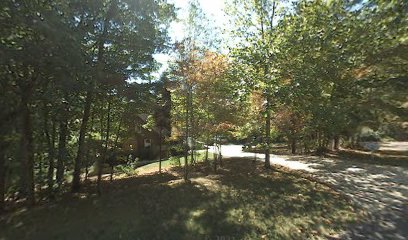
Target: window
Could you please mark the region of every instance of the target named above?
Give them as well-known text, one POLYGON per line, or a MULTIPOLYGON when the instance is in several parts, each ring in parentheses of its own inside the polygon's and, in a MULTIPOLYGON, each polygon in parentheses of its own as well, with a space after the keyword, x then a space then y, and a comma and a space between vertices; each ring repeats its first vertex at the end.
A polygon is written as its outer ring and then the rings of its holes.
POLYGON ((144 139, 144 147, 147 148, 151 146, 151 140, 149 139, 144 139))

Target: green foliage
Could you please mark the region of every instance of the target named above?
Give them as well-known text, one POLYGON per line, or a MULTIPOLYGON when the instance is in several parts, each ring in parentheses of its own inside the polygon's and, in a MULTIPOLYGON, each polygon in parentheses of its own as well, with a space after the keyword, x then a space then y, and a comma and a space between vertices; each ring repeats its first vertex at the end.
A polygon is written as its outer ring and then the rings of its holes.
POLYGON ((13 188, 17 185, 33 204, 35 181, 42 188, 46 183, 49 189, 53 188, 55 169, 57 173, 57 181, 60 186, 64 178, 63 175, 75 166, 74 174, 80 177, 81 167, 90 166, 97 159, 107 160, 108 150, 117 151, 122 143, 128 136, 124 131, 129 126, 126 117, 143 112, 157 104, 151 91, 153 86, 139 85, 131 82, 135 79, 152 80, 151 73, 159 68, 152 55, 169 49, 167 30, 168 26, 175 16, 174 6, 164 1, 135 1, 119 0, 87 1, 15 1, 7 0, 0 3, 0 51, 1 105, 0 126, 1 132, 0 145, 2 150, 0 168, 4 169, 6 159, 13 163, 7 171, 0 171, 1 188, 13 188))
MULTIPOLYGON (((292 9, 286 6, 276 5, 277 13, 280 17, 279 21, 272 22, 267 20, 273 12, 274 1, 259 2, 255 1, 230 1, 229 11, 236 24, 236 29, 230 30, 234 36, 242 40, 230 53, 236 67, 233 75, 247 83, 247 94, 262 90, 262 96, 266 104, 260 107, 267 111, 269 96, 272 101, 269 106, 273 113, 273 122, 281 133, 287 135, 288 140, 302 140, 306 145, 327 146, 330 139, 340 136, 347 138, 351 136, 362 126, 369 126, 376 129, 388 122, 404 122, 408 112, 403 106, 408 100, 405 92, 407 88, 404 83, 408 76, 406 69, 407 60, 405 52, 407 41, 407 3, 396 1, 372 1, 355 5, 339 1, 299 1, 294 4, 292 9), (282 117, 283 110, 287 116, 292 115, 296 118, 282 117)), ((240 130, 249 133, 247 127, 240 130)))
POLYGON ((118 165, 114 167, 114 171, 117 173, 123 173, 127 175, 128 176, 133 176, 138 173, 137 172, 133 163, 129 163, 131 164, 123 165, 118 165))

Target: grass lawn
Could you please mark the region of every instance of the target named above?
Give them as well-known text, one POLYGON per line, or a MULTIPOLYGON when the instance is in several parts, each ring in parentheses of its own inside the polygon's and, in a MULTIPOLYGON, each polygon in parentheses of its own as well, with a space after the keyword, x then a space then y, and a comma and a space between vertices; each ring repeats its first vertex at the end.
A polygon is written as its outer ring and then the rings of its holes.
MULTIPOLYGON (((180 162, 180 166, 184 166, 184 157, 173 157, 167 160, 163 161, 162 162, 162 170, 167 170, 173 167, 179 166, 180 162)), ((141 174, 151 173, 154 172, 159 171, 159 162, 155 162, 155 163, 150 164, 137 168, 136 173, 141 174)), ((196 162, 203 162, 205 159, 205 152, 203 151, 197 151, 195 155, 196 162)), ((212 161, 214 155, 210 152, 209 151, 208 156, 209 160, 212 161)), ((190 156, 188 159, 188 163, 192 162, 191 161, 190 156)))
POLYGON ((157 174, 145 174, 115 180, 111 183, 104 181, 102 197, 87 193, 88 189, 84 188, 81 194, 65 196, 55 204, 50 204, 2 216, 0 222, 0 239, 116 239, 295 239, 324 239, 340 232, 357 219, 358 215, 349 202, 340 195, 325 186, 288 173, 283 170, 277 171, 265 171, 262 167, 263 163, 238 158, 225 160, 222 168, 215 174, 202 164, 196 165, 190 175, 191 183, 180 180, 183 170, 179 168, 170 169, 161 175, 157 174))

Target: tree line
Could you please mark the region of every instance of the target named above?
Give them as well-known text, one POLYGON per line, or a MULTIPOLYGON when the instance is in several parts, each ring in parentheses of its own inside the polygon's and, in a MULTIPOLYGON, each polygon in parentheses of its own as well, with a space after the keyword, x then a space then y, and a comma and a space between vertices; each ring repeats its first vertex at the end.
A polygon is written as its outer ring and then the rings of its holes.
MULTIPOLYGON (((406 121, 407 83, 408 6, 405 2, 380 0, 370 1, 297 1, 293 3, 270 0, 227 0, 225 10, 231 23, 223 31, 213 26, 211 17, 204 13, 197 0, 189 1, 186 37, 181 41, 171 45, 168 30, 169 24, 176 19, 176 8, 164 0, 42 1, 5 0, 0 3, 1 76, 0 143, 0 204, 3 209, 5 196, 14 201, 21 199, 32 205, 39 198, 52 198, 70 184, 71 191, 78 192, 83 181, 89 178, 91 166, 96 165, 97 192, 101 194, 102 166, 130 135, 133 121, 141 113, 154 116, 147 126, 171 129, 170 142, 180 145, 185 162, 184 179, 188 179, 189 166, 196 163, 195 150, 203 146, 216 145, 212 165, 215 171, 222 164, 221 145, 226 141, 254 141, 266 152, 265 167, 270 168, 269 155, 272 142, 282 140, 287 142, 292 152, 323 151, 331 146, 338 149, 340 142, 353 144, 357 141, 356 134, 361 126, 368 126, 374 129, 401 129, 399 123, 406 121), (170 50, 174 57, 168 68, 158 80, 151 74, 160 68, 152 55, 170 50), (140 80, 148 80, 146 84, 136 83, 140 80)), ((210 167, 208 147, 204 158, 210 167)))
POLYGON ((15 199, 25 199, 28 204, 35 204, 36 192, 47 186, 48 196, 53 196, 68 179, 72 177, 71 188, 73 192, 79 191, 83 179, 88 177, 88 168, 96 162, 99 167, 97 172, 98 192, 100 192, 101 164, 107 160, 110 150, 118 147, 118 139, 125 135, 126 124, 138 113, 152 113, 158 108, 157 97, 163 88, 163 84, 136 84, 137 79, 152 81, 151 73, 159 67, 152 55, 169 49, 168 25, 175 16, 174 6, 164 1, 154 1, 140 0, 135 1, 117 0, 93 1, 41 1, 7 0, 0 3, 1 76, 0 167, 0 208, 4 208, 4 196, 15 199), (82 174, 86 168, 86 175, 82 174))
MULTIPOLYGON (((316 149, 323 151, 331 146, 338 149, 340 142, 356 144, 359 127, 366 126, 390 135, 405 131, 402 125, 408 115, 406 107, 407 73, 407 3, 400 1, 297 1, 291 4, 265 0, 243 1, 229 1, 227 10, 235 23, 229 32, 240 40, 237 45, 231 47, 230 57, 243 86, 247 86, 248 99, 259 106, 254 108, 261 116, 257 122, 248 122, 242 129, 248 134, 263 136, 261 143, 268 157, 271 140, 283 137, 289 142, 292 153, 296 153, 300 149, 306 153, 316 149)), ((265 165, 269 167, 268 158, 265 165)))

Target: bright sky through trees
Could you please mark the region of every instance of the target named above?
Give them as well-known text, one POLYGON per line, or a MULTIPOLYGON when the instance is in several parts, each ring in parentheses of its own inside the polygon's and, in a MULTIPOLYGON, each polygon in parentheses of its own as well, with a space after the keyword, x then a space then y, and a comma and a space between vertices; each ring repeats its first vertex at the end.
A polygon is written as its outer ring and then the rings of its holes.
MULTIPOLYGON (((213 20, 214 26, 219 28, 223 29, 228 21, 226 16, 224 12, 224 0, 199 0, 200 5, 202 8, 205 14, 207 14, 210 19, 213 20)), ((188 0, 171 0, 170 3, 174 3, 178 10, 177 14, 179 19, 171 24, 169 32, 173 42, 177 41, 181 41, 184 37, 186 30, 183 22, 187 16, 188 12, 188 0)), ((153 75, 158 79, 160 75, 168 66, 168 62, 172 57, 168 54, 157 54, 153 57, 162 65, 159 71, 153 75)))

